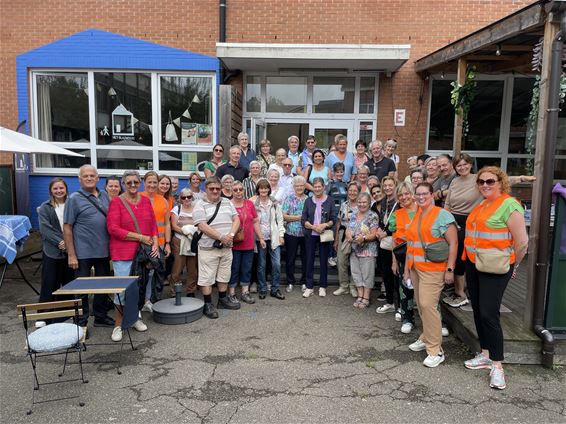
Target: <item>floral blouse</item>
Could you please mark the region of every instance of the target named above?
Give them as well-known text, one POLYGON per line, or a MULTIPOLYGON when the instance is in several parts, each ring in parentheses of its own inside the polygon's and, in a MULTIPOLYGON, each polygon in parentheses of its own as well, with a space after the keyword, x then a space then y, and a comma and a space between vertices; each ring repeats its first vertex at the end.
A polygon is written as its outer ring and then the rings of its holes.
MULTIPOLYGON (((305 195, 301 200, 293 193, 287 197, 283 204, 282 209, 282 213, 295 216, 301 216, 304 208, 305 201, 308 197, 305 195)), ((286 234, 297 237, 304 237, 303 228, 300 219, 299 221, 289 222, 285 222, 285 226, 286 234)))
MULTIPOLYGON (((379 218, 376 213, 370 210, 360 222, 358 222, 358 211, 355 211, 352 215, 348 227, 351 231, 354 240, 361 235, 368 235, 373 230, 379 228, 379 218)), ((377 240, 360 244, 352 243, 352 253, 359 257, 376 257, 378 253, 378 247, 377 240)))

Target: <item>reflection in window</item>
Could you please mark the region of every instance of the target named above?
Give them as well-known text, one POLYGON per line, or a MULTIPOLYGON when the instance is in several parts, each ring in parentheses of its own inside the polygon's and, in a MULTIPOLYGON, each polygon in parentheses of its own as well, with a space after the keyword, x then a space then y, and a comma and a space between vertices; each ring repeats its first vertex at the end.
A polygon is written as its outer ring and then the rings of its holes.
POLYGON ((88 85, 87 74, 69 74, 67 75, 37 75, 37 108, 38 138, 45 141, 68 142, 89 142, 90 138, 89 133, 88 85))
POLYGON ((103 73, 95 72, 96 121, 97 145, 109 145, 152 146, 152 115, 151 82, 150 74, 140 73, 103 73))
POLYGON ((453 150, 454 117, 454 110, 450 102, 452 88, 449 80, 432 80, 430 116, 429 129, 429 139, 428 150, 453 150))
POLYGON ((369 144, 372 140, 373 128, 373 122, 369 121, 371 122, 360 122, 360 126, 359 133, 360 139, 366 142, 367 146, 369 146, 369 144))
POLYGON ((166 144, 201 145, 211 146, 213 141, 212 120, 212 77, 178 76, 162 76, 160 80, 161 94, 161 120, 162 142, 166 144))
POLYGON ((355 78, 351 77, 314 77, 313 84, 313 113, 354 113, 355 82, 355 78))
POLYGON ((67 149, 83 155, 86 157, 80 157, 61 155, 39 154, 35 155, 35 165, 40 168, 79 168, 83 165, 91 163, 90 156, 91 158, 91 152, 89 148, 85 149, 67 149))
POLYGON ((296 135, 300 141, 300 146, 304 146, 304 142, 309 134, 309 123, 296 123, 287 122, 283 123, 266 123, 266 138, 271 142, 272 150, 271 148, 272 153, 276 152, 280 147, 288 150, 288 137, 291 135, 296 135))
POLYGON ((504 81, 477 81, 477 93, 471 106, 468 118, 469 122, 469 132, 463 141, 462 150, 489 151, 498 151, 502 110, 504 81))
POLYGON ((162 171, 175 171, 192 172, 197 170, 197 166, 200 162, 211 160, 212 152, 190 152, 168 151, 159 151, 159 169, 162 171))
POLYGON ((246 108, 247 112, 261 112, 261 77, 257 76, 248 76, 246 80, 246 108))
POLYGON ((336 129, 316 128, 314 134, 316 141, 316 146, 321 149, 328 150, 334 142, 336 136, 340 134, 348 136, 348 130, 345 128, 340 129, 336 129))
POLYGON ((307 77, 266 77, 266 95, 267 99, 266 112, 297 113, 305 113, 307 102, 307 77))
POLYGON ((509 153, 527 153, 526 148, 527 122, 531 107, 530 103, 532 96, 532 91, 534 82, 534 78, 514 78, 513 93, 509 139, 509 153))
POLYGON ((97 163, 99 169, 116 169, 125 170, 132 169, 144 171, 145 170, 154 170, 152 149, 140 150, 120 150, 97 148, 97 163))
POLYGON ((373 77, 360 77, 360 96, 359 113, 374 113, 375 91, 376 79, 373 77))

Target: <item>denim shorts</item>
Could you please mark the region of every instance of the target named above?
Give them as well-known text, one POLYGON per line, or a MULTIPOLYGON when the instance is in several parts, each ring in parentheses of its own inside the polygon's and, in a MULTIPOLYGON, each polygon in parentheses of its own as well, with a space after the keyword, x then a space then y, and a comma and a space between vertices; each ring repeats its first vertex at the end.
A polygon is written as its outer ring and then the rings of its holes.
MULTIPOLYGON (((114 273, 114 276, 129 276, 131 267, 133 261, 112 261, 114 273)), ((116 294, 114 298, 114 304, 120 305, 120 300, 123 306, 126 298, 122 295, 116 294)))

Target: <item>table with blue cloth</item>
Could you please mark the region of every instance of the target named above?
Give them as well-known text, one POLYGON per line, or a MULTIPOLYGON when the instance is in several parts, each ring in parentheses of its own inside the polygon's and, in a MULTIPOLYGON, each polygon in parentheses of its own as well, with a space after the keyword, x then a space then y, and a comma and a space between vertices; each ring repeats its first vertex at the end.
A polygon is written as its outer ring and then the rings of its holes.
POLYGON ((5 259, 0 276, 0 288, 3 282, 8 265, 15 262, 23 279, 38 295, 40 293, 30 284, 18 263, 18 251, 22 251, 25 240, 28 238, 31 227, 30 219, 26 216, 18 215, 0 215, 0 256, 5 259))

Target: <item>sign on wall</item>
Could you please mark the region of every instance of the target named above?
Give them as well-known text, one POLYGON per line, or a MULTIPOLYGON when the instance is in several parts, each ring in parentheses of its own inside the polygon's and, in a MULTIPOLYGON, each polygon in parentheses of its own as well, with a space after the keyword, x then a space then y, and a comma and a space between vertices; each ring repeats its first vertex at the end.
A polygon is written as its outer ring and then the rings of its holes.
POLYGON ((394 126, 405 126, 405 120, 406 110, 404 109, 395 109, 394 112, 394 126))

